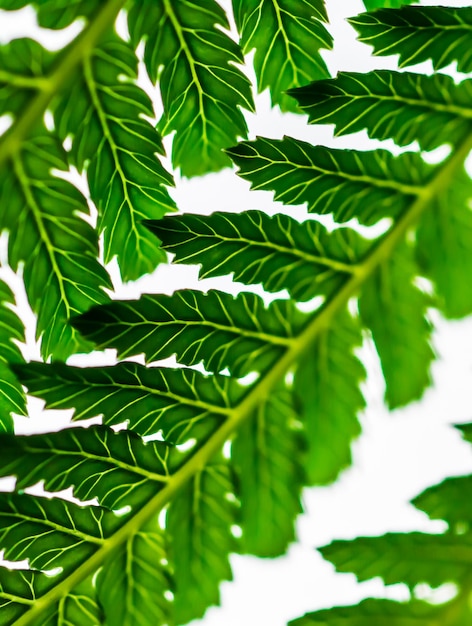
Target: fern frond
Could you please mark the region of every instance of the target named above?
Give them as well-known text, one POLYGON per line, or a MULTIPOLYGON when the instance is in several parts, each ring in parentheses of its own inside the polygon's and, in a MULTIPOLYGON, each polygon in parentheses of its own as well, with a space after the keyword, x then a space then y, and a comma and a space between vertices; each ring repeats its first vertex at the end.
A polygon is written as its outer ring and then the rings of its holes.
POLYGON ((332 38, 322 23, 328 20, 323 0, 298 0, 294 1, 278 0, 268 3, 261 0, 233 0, 233 8, 236 24, 241 36, 241 47, 245 54, 255 49, 254 64, 259 93, 269 88, 272 105, 279 105, 282 111, 299 112, 294 101, 284 93, 289 89, 329 75, 325 62, 319 53, 319 49, 330 49, 332 45, 332 38))
POLYGON ((194 176, 222 169, 231 163, 221 150, 231 145, 239 138, 247 136, 247 127, 241 109, 254 110, 249 80, 237 66, 244 62, 240 48, 223 30, 229 27, 225 11, 213 0, 208 0, 204 4, 190 0, 183 0, 177 3, 166 0, 160 0, 151 7, 146 3, 135 2, 129 12, 128 21, 133 42, 137 45, 144 36, 145 40, 144 59, 149 76, 154 83, 158 76, 164 111, 158 127, 164 136, 175 131, 172 150, 173 166, 180 168, 183 176, 194 176))

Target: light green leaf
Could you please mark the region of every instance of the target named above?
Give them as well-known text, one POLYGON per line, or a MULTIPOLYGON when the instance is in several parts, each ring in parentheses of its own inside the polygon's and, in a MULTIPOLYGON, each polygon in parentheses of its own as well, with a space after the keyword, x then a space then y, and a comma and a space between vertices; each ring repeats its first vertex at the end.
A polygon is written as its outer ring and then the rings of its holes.
POLYGON ((422 215, 416 237, 417 241, 416 251, 419 264, 425 276, 433 281, 437 298, 435 305, 449 318, 460 318, 472 313, 472 282, 470 278, 472 271, 472 258, 470 250, 470 242, 472 238, 472 200, 471 179, 464 170, 456 174, 453 184, 447 187, 442 193, 435 197, 431 207, 422 215))
POLYGON ((332 213, 336 222, 344 222, 356 217, 363 224, 372 225, 384 217, 398 217, 411 203, 412 199, 429 180, 433 171, 432 166, 427 166, 417 153, 405 153, 396 157, 384 150, 365 152, 334 149, 317 146, 289 137, 279 140, 260 138, 251 142, 243 142, 227 151, 240 169, 238 173, 242 178, 251 181, 251 189, 275 191, 274 198, 288 205, 298 205, 306 203, 310 212, 321 214, 332 213))
POLYGON ((322 23, 327 17, 323 0, 275 0, 268 2, 261 0, 233 0, 233 8, 236 24, 241 36, 241 46, 245 55, 255 49, 254 63, 259 93, 269 87, 272 105, 278 104, 283 111, 300 112, 294 101, 285 94, 288 89, 300 86, 310 81, 329 76, 328 70, 319 50, 332 48, 332 38, 322 23))
POLYGON ((378 8, 398 8, 404 5, 411 4, 416 0, 362 0, 368 12, 378 8))
POLYGON ((458 72, 472 72, 472 48, 470 44, 472 33, 472 7, 457 8, 434 6, 420 7, 422 6, 410 7, 405 6, 399 9, 380 9, 371 13, 363 13, 348 20, 358 32, 360 41, 373 46, 375 55, 399 55, 399 68, 429 60, 433 62, 433 67, 438 70, 456 61, 458 72))
POLYGON ((169 539, 169 551, 175 582, 174 614, 176 624, 184 624, 203 615, 208 606, 219 604, 219 585, 221 581, 233 579, 228 557, 235 547, 235 540, 230 530, 231 525, 235 523, 235 504, 227 497, 234 491, 227 463, 222 459, 216 459, 202 470, 196 473, 172 501, 167 512, 166 529, 169 539))
POLYGON ((460 583, 470 574, 472 563, 472 537, 447 534, 439 535, 412 532, 408 533, 388 533, 379 537, 361 537, 346 541, 337 540, 319 549, 324 558, 334 564, 338 572, 354 572, 359 582, 380 576, 387 585, 403 582, 411 587, 424 582, 434 587, 452 581, 460 583))
POLYGON ((96 596, 96 589, 90 577, 83 581, 71 591, 65 594, 56 605, 52 605, 48 610, 44 612, 44 618, 41 618, 41 623, 37 626, 76 626, 80 624, 87 624, 87 626, 100 626, 104 623, 102 610, 97 601, 96 596))
POLYGON ((430 626, 441 623, 441 611, 425 602, 415 601, 407 603, 401 603, 389 600, 371 598, 360 601, 358 605, 339 607, 321 610, 313 613, 309 613, 302 617, 289 622, 289 626, 425 626, 430 626))
POLYGON ((288 390, 281 388, 275 391, 260 404, 255 414, 240 428, 231 448, 231 460, 235 468, 237 489, 241 504, 238 516, 242 530, 240 545, 243 552, 262 557, 277 557, 285 552, 289 543, 295 539, 294 522, 297 515, 301 512, 300 493, 304 478, 304 441, 293 405, 291 394, 288 390))
POLYGON ((450 477, 436 485, 429 487, 411 501, 415 507, 424 512, 432 519, 438 519, 445 520, 449 525, 453 531, 457 529, 463 531, 472 527, 472 498, 465 495, 472 493, 472 475, 466 476, 450 477))
MULTIPOLYGON (((32 363, 15 367, 15 372, 31 394, 45 399, 47 408, 56 409, 75 408, 74 419, 81 420, 103 414, 106 426, 127 422, 130 429, 141 435, 157 434, 161 429, 166 439, 178 442, 196 434, 207 435, 222 422, 232 406, 240 400, 245 390, 229 377, 216 375, 207 377, 192 369, 149 368, 131 362, 109 367, 85 368, 67 366, 61 363, 48 364, 32 363)), ((159 461, 155 470, 160 473, 163 462, 159 461)))
POLYGON ((77 214, 89 214, 86 201, 78 189, 64 179, 50 175, 51 168, 63 171, 68 168, 65 152, 59 142, 51 134, 41 131, 24 143, 22 148, 4 168, 0 182, 0 202, 2 209, 0 216, 0 229, 7 229, 9 233, 8 250, 9 262, 14 270, 25 261, 23 277, 30 305, 37 314, 37 338, 41 337, 41 351, 44 358, 51 356, 64 359, 74 352, 90 350, 90 346, 67 322, 72 317, 86 310, 92 305, 109 300, 102 287, 111 287, 110 278, 97 260, 98 250, 97 237, 90 225, 77 214))
POLYGON ((286 289, 295 300, 305 301, 319 295, 332 296, 355 270, 357 264, 366 253, 370 244, 355 231, 347 228, 340 228, 329 233, 318 221, 310 220, 301 223, 281 213, 271 217, 262 212, 253 210, 237 214, 216 212, 209 216, 190 214, 181 215, 145 223, 163 243, 163 249, 176 255, 173 263, 201 264, 199 275, 201 279, 233 273, 234 280, 247 284, 262 284, 266 291, 275 292, 286 289))
POLYGON ((104 233, 104 260, 106 264, 117 255, 123 281, 132 280, 154 270, 163 257, 150 233, 140 222, 144 219, 157 219, 176 207, 164 186, 173 184, 172 177, 163 167, 156 155, 164 153, 159 134, 143 116, 154 117, 151 101, 145 92, 136 85, 138 59, 130 46, 116 36, 111 36, 82 61, 82 74, 68 94, 59 101, 55 109, 55 117, 59 134, 63 139, 72 135, 72 158, 79 171, 86 169, 91 197, 99 211, 98 231, 104 233))
POLYGON ((115 301, 109 305, 93 309, 74 321, 75 327, 100 348, 111 347, 116 348, 121 358, 143 353, 149 362, 175 355, 180 363, 187 365, 202 363, 208 371, 219 372, 228 367, 234 376, 239 377, 255 371, 263 371, 270 367, 286 349, 306 321, 306 316, 299 311, 291 301, 283 300, 274 301, 266 308, 262 298, 251 293, 240 293, 237 297, 212 289, 205 294, 195 290, 181 290, 171 295, 143 295, 139 300, 115 301))
POLYGON ((128 24, 135 45, 145 36, 144 59, 149 76, 155 82, 158 77, 164 109, 159 128, 163 135, 176 131, 173 139, 172 160, 175 168, 180 168, 183 176, 194 176, 221 169, 230 165, 229 159, 221 150, 232 145, 239 138, 247 136, 247 128, 241 107, 250 111, 254 110, 249 80, 236 65, 243 64, 243 56, 239 47, 225 31, 229 27, 225 11, 213 0, 207 0, 204 4, 194 0, 182 0, 176 3, 169 0, 158 0, 150 10, 148 4, 135 2, 129 13, 128 24))
POLYGON ((87 428, 70 428, 50 433, 25 436, 0 435, 0 448, 2 452, 2 463, 0 467, 0 476, 17 476, 16 489, 22 490, 44 480, 44 489, 50 492, 59 491, 72 487, 74 496, 85 501, 97 498, 100 504, 111 509, 127 506, 136 507, 145 502, 168 482, 170 473, 175 469, 178 453, 172 463, 169 446, 162 441, 152 441, 145 443, 134 433, 122 430, 116 433, 110 428, 98 425, 87 428), (50 474, 50 462, 54 457, 54 473, 50 474))
POLYGON ((129 537, 118 553, 114 555, 106 561, 97 578, 97 594, 106 616, 106 624, 110 626, 156 626, 169 623, 171 606, 163 593, 169 589, 169 578, 165 563, 167 558, 163 535, 156 520, 152 524, 148 522, 133 535, 129 537))
POLYGON ((430 343, 431 326, 425 316, 429 300, 428 296, 413 284, 416 270, 413 258, 413 251, 406 243, 397 248, 389 260, 382 264, 364 286, 359 299, 359 309, 362 320, 371 331, 379 355, 386 384, 385 398, 389 407, 393 409, 420 398, 424 390, 430 383, 429 367, 434 356, 430 343))
POLYGON ((308 450, 305 467, 309 484, 326 484, 336 479, 340 471, 351 464, 351 441, 360 434, 361 430, 357 417, 359 413, 365 406, 365 401, 358 385, 365 379, 366 374, 363 366, 353 351, 361 345, 362 339, 359 323, 346 312, 336 317, 331 326, 319 333, 309 352, 306 352, 295 373, 293 386, 308 444, 308 450))
POLYGON ((417 141, 423 150, 431 150, 443 144, 458 144, 469 130, 472 120, 470 104, 472 97, 472 80, 465 80, 457 85, 450 76, 442 74, 427 75, 386 70, 378 70, 366 74, 341 72, 333 79, 319 81, 289 92, 297 100, 300 107, 309 117, 309 122, 313 124, 334 124, 337 136, 366 130, 371 138, 383 140, 391 138, 402 147, 417 141))

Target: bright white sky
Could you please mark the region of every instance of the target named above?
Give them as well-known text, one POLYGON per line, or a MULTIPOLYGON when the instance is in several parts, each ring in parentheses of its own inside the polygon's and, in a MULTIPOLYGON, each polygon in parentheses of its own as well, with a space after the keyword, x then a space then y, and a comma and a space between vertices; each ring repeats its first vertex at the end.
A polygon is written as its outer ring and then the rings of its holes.
MULTIPOLYGON (((404 598, 407 591, 400 586, 385 589, 379 580, 358 585, 352 575, 335 575, 332 568, 313 549, 337 538, 350 538, 360 535, 372 535, 398 530, 441 531, 442 522, 431 522, 407 502, 420 491, 448 476, 472 472, 472 457, 470 448, 448 424, 472 421, 472 403, 470 397, 472 366, 472 320, 446 323, 434 315, 438 330, 433 340, 438 359, 433 366, 434 388, 427 391, 422 401, 388 414, 383 404, 383 382, 374 350, 369 344, 361 351, 368 365, 369 378, 364 390, 369 405, 362 418, 363 434, 354 446, 354 464, 333 487, 305 490, 303 498, 305 513, 298 521, 299 542, 291 547, 287 556, 272 560, 262 560, 234 555, 232 559, 235 582, 222 584, 222 608, 211 608, 203 620, 191 624, 206 626, 285 626, 286 622, 308 611, 335 605, 355 603, 363 596, 387 594, 391 597, 404 598)), ((258 208, 272 213, 285 210, 267 192, 249 192, 249 185, 229 171, 189 181, 179 180, 174 195, 181 210, 200 213, 218 210, 238 211, 258 208)), ((324 54, 333 75, 339 70, 367 71, 374 68, 395 67, 394 58, 371 58, 369 47, 356 43, 354 32, 343 18, 364 10, 360 0, 327 0, 335 40, 335 51, 324 54)), ((281 137, 285 134, 318 143, 333 144, 331 128, 307 127, 304 116, 284 115, 270 109, 266 93, 257 99, 257 115, 248 116, 251 136, 281 137)), ((197 270, 183 266, 159 268, 155 275, 142 278, 136 285, 116 286, 120 296, 135 297, 139 291, 170 292, 177 288, 196 286, 197 270)), ((1 16, 0 42, 18 36, 38 35, 23 12, 21 18, 6 13, 1 16)), ((38 400, 31 403, 32 418, 18 420, 18 432, 44 431, 44 415, 40 413, 38 400)), ((48 413, 48 429, 60 428, 68 422, 68 412, 60 417, 55 413, 48 413)), ((360 136, 358 145, 349 137, 335 140, 338 147, 365 146, 365 137, 360 136)), ((31 359, 38 356, 29 330, 31 359)), ((468 6, 469 2, 449 0, 448 6, 468 6)), ((199 285, 203 289, 220 284, 213 279, 199 285)), ((302 217, 306 210, 290 208, 290 214, 302 217)), ((27 307, 19 294, 21 310, 28 319, 27 307)), ((99 362, 112 362, 110 353, 99 362)), ((84 359, 76 358, 75 363, 84 363, 84 359)), ((433 0, 421 4, 440 4, 433 0)), ((43 43, 52 45, 49 36, 43 43)))

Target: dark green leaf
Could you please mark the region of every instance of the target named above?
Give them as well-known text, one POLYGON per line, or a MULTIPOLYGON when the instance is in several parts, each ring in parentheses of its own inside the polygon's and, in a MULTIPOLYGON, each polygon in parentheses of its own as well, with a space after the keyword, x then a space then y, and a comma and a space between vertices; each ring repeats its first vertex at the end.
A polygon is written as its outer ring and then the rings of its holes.
POLYGON ((452 530, 458 529, 462 531, 469 528, 472 524, 472 499, 468 496, 472 491, 472 476, 460 476, 456 477, 450 477, 438 484, 430 487, 414 498, 412 502, 416 507, 427 514, 430 518, 445 520, 450 526, 452 530))
POLYGON ((271 217, 259 211, 247 211, 239 214, 216 212, 209 216, 191 214, 181 215, 145 224, 163 241, 163 249, 175 254, 174 263, 201 264, 199 275, 201 279, 233 273, 234 280, 247 284, 262 284, 267 291, 274 292, 286 289, 294 299, 304 301, 320 295, 329 296, 335 293, 352 274, 369 247, 368 243, 354 230, 341 228, 329 233, 318 221, 310 220, 301 223, 281 213, 271 217))
POLYGON ((114 302, 108 306, 93 309, 74 321, 74 325, 99 348, 114 347, 122 358, 137 354, 144 353, 148 362, 166 358, 175 354, 179 362, 189 366, 203 362, 207 371, 220 372, 228 367, 236 378, 255 371, 263 371, 270 367, 288 347, 306 321, 306 316, 299 311, 291 301, 281 300, 274 301, 266 308, 262 299, 251 293, 240 293, 237 297, 212 289, 205 294, 194 290, 176 291, 172 296, 160 295, 144 295, 138 300, 114 302))
POLYGON ((434 356, 430 343, 431 325, 425 317, 429 299, 414 283, 416 269, 411 248, 406 244, 399 246, 390 259, 382 264, 364 286, 359 301, 359 308, 362 320, 371 331, 379 355, 386 384, 385 398, 389 407, 393 409, 420 398, 424 390, 430 383, 429 367, 434 356))
POLYGON ((329 76, 328 70, 319 50, 332 48, 332 37, 321 22, 328 21, 323 0, 275 0, 268 2, 261 0, 233 0, 233 9, 237 27, 241 35, 241 45, 245 55, 255 48, 254 65, 257 78, 259 93, 269 87, 272 105, 278 104, 283 111, 298 111, 296 104, 285 92, 290 88, 302 85, 312 80, 329 76))
POLYGON ((17 10, 31 4, 36 10, 38 25, 44 28, 51 29, 64 29, 77 19, 90 16, 97 11, 97 5, 96 0, 38 0, 34 1, 26 0, 0 0, 0 9, 7 10, 17 10))
POLYGON ((399 54, 399 66, 403 67, 425 61, 431 60, 435 69, 440 69, 456 61, 458 72, 472 72, 472 48, 470 44, 472 33, 472 8, 468 7, 459 8, 427 6, 409 7, 405 6, 399 9, 380 9, 371 13, 364 13, 348 19, 359 33, 359 40, 374 47, 374 55, 390 55, 399 54))
POLYGON ((403 5, 412 4, 416 0, 363 0, 365 7, 369 12, 377 8, 398 8, 403 5))
POLYGON ((28 607, 32 607, 40 596, 44 594, 54 583, 52 578, 38 571, 16 569, 11 570, 2 566, 0 569, 0 609, 2 617, 2 626, 9 626, 15 623, 18 618, 28 610, 28 607))
POLYGON ((423 150, 431 150, 443 144, 458 144, 470 130, 472 123, 472 112, 470 106, 472 95, 472 80, 465 80, 457 85, 451 77, 441 74, 429 76, 412 73, 378 70, 366 74, 341 72, 333 79, 318 81, 290 92, 297 100, 302 110, 308 114, 310 123, 314 124, 327 123, 335 125, 336 136, 367 130, 370 137, 383 140, 390 138, 403 147, 417 140, 423 150))
POLYGON ((309 352, 305 354, 296 371, 293 384, 295 397, 300 408, 300 418, 303 422, 308 444, 308 452, 305 464, 309 484, 326 484, 335 480, 341 470, 351 464, 350 447, 352 440, 360 434, 361 430, 357 417, 359 413, 366 405, 358 384, 365 379, 365 369, 353 352, 363 342, 358 321, 353 319, 346 311, 335 318, 333 325, 319 333, 309 352))
POLYGON ((304 442, 292 403, 291 393, 287 390, 279 389, 259 405, 255 415, 240 428, 231 448, 231 458, 236 470, 238 491, 241 503, 239 515, 242 530, 241 547, 244 552, 263 557, 275 557, 284 553, 289 543, 294 540, 294 520, 301 511, 300 492, 303 481, 304 442))
POLYGON ((179 167, 184 176, 193 176, 219 170, 231 164, 221 149, 231 146, 238 138, 247 136, 247 126, 240 107, 253 111, 253 104, 249 80, 236 65, 244 63, 240 48, 224 31, 229 26, 224 10, 213 0, 207 0, 204 4, 195 0, 182 0, 176 3, 169 0, 160 0, 149 10, 148 3, 135 3, 129 14, 129 26, 133 41, 137 44, 142 37, 146 38, 144 59, 150 78, 155 82, 158 77, 164 109, 164 114, 158 126, 164 135, 176 131, 173 141, 172 160, 175 168, 179 167))
POLYGON ((263 138, 250 142, 243 142, 227 151, 239 168, 239 176, 250 181, 252 189, 274 191, 274 198, 288 205, 298 205, 306 203, 310 212, 321 214, 332 213, 335 220, 342 223, 356 217, 363 224, 372 225, 384 217, 396 217, 406 209, 424 184, 428 183, 432 170, 416 153, 405 153, 397 157, 384 150, 365 152, 331 149, 306 143, 286 136, 282 141, 263 138))

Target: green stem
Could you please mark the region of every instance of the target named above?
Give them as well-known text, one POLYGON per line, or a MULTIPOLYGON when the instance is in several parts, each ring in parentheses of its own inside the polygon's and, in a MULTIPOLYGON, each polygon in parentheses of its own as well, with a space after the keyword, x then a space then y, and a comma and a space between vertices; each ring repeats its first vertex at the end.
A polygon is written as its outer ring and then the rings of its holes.
POLYGON ((88 53, 93 49, 97 42, 112 25, 126 0, 107 0, 102 6, 95 16, 70 46, 66 48, 62 57, 49 76, 40 83, 40 89, 30 102, 16 119, 14 124, 5 132, 0 141, 0 167, 20 150, 23 142, 41 119, 53 97, 67 85, 73 78, 77 67, 88 53))
POLYGON ((16 622, 14 626, 31 626, 40 618, 42 611, 71 591, 76 585, 99 569, 107 558, 116 551, 146 523, 157 515, 192 478, 207 465, 209 461, 246 420, 253 416, 258 406, 272 391, 275 386, 312 345, 318 334, 326 328, 335 314, 346 305, 349 298, 356 294, 362 285, 391 254, 394 248, 405 236, 434 198, 450 184, 456 172, 461 168, 472 147, 472 134, 467 137, 419 195, 409 208, 380 240, 363 262, 357 266, 357 270, 342 287, 313 317, 298 337, 294 338, 289 349, 273 368, 254 385, 238 406, 228 412, 228 418, 200 449, 171 478, 166 486, 115 533, 85 562, 59 584, 35 602, 34 606, 16 622))

